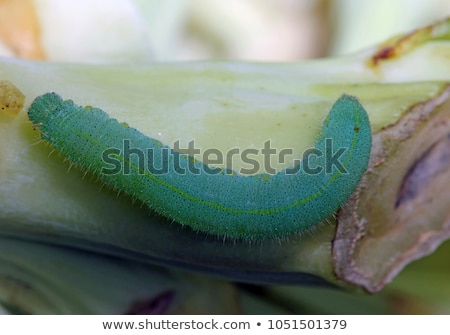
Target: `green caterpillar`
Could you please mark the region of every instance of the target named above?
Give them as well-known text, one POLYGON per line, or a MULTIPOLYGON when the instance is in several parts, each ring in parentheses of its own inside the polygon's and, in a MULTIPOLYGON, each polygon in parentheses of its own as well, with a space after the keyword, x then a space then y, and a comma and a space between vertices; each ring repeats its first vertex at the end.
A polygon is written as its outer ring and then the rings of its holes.
POLYGON ((157 140, 146 136, 135 129, 117 121, 98 108, 76 106, 72 100, 65 101, 55 93, 47 93, 35 99, 28 111, 29 118, 34 125, 38 125, 43 138, 72 162, 100 177, 105 183, 138 199, 160 214, 197 230, 224 237, 250 240, 285 237, 294 233, 307 230, 332 215, 348 198, 358 184, 368 165, 372 141, 370 124, 367 113, 357 99, 344 94, 335 102, 323 125, 314 147, 304 159, 297 165, 274 174, 242 175, 230 170, 212 168, 189 156, 175 152, 157 140), (129 147, 141 150, 145 160, 155 166, 166 167, 165 173, 158 173, 144 166, 139 155, 123 156, 125 140, 129 147), (339 148, 342 153, 339 166, 329 166, 331 148, 339 148), (180 173, 180 171, 199 171, 196 173, 180 173))

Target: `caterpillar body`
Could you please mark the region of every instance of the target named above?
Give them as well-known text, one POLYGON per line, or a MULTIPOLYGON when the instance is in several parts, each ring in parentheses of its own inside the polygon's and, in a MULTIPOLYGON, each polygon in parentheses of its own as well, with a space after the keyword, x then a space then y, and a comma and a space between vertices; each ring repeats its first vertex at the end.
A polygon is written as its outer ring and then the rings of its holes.
POLYGON ((322 126, 311 155, 297 165, 272 174, 242 175, 230 170, 210 167, 188 155, 176 152, 160 142, 113 118, 99 108, 77 106, 72 100, 65 101, 55 93, 48 93, 36 98, 29 108, 28 115, 32 123, 38 126, 42 137, 73 163, 93 173, 110 186, 140 200, 156 212, 179 223, 207 233, 230 238, 252 240, 284 237, 307 230, 330 216, 346 201, 357 185, 367 168, 370 155, 372 137, 368 115, 356 98, 348 95, 342 95, 333 105, 322 126), (121 150, 111 151, 111 148, 123 148, 125 139, 132 148, 140 148, 145 155, 145 161, 151 160, 153 166, 167 166, 167 173, 154 173, 141 165, 138 155, 124 156, 121 150), (340 157, 340 168, 329 167, 329 139, 335 148, 343 148, 343 153, 340 157), (109 152, 111 157, 122 163, 120 170, 115 173, 105 173, 111 167, 105 160, 105 152, 109 152), (313 168, 314 173, 306 173, 302 168, 306 163, 313 168), (198 171, 198 173, 179 173, 180 168, 184 171, 198 171))

